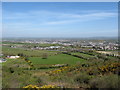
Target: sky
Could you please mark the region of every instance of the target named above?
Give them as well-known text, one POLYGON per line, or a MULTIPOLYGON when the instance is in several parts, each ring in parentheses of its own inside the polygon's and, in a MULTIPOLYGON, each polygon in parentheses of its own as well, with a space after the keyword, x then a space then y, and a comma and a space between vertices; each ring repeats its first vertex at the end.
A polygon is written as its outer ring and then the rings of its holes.
POLYGON ((3 25, 2 33, 3 37, 65 37, 69 38, 68 37, 72 38, 72 37, 76 38, 83 37, 117 37, 118 33, 118 6, 117 2, 15 2, 3 2, 2 5, 2 27, 3 25))

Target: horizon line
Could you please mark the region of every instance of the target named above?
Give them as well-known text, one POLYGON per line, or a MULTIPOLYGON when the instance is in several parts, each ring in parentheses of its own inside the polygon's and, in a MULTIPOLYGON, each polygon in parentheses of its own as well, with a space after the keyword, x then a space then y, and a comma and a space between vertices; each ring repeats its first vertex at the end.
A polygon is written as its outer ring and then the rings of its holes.
POLYGON ((1 37, 4 38, 118 38, 120 36, 92 36, 90 37, 1 37))

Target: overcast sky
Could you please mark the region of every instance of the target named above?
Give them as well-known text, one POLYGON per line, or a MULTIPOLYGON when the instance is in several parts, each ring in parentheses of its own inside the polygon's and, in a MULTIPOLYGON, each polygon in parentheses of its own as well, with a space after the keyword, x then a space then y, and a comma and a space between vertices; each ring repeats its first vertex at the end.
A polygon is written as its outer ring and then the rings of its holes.
POLYGON ((11 2, 3 2, 2 12, 3 16, 3 37, 107 37, 112 37, 117 36, 118 32, 118 19, 117 15, 118 9, 117 2, 102 2, 104 3, 96 2, 98 3, 92 2, 73 2, 75 3, 65 2, 58 3, 50 2, 15 2, 17 3, 11 2))

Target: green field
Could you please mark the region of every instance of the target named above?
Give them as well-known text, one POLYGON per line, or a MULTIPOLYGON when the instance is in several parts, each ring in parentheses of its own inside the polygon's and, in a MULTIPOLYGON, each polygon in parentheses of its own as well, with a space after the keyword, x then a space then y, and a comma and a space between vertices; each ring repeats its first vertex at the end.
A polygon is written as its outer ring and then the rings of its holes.
POLYGON ((73 55, 76 55, 86 57, 90 58, 88 57, 96 57, 94 56, 82 53, 76 53, 78 52, 74 53, 70 53, 73 55))
POLYGON ((26 43, 14 42, 2 42, 2 44, 14 45, 12 46, 16 45, 14 46, 18 45, 22 45, 25 46, 30 45, 28 46, 32 47, 36 46, 43 47, 56 46, 62 46, 59 44, 47 44, 43 43, 45 44, 32 43, 26 43))
POLYGON ((52 51, 38 50, 28 50, 17 48, 16 48, 2 47, 2 50, 3 54, 12 55, 18 55, 19 53, 23 53, 25 55, 30 56, 41 57, 43 53, 47 53, 48 55, 52 55, 56 54, 57 51, 52 51))
POLYGON ((41 57, 31 57, 29 58, 32 63, 33 61, 33 64, 76 64, 78 62, 82 63, 86 61, 85 60, 75 57, 68 55, 60 54, 58 55, 50 56, 46 59, 42 59, 41 57))

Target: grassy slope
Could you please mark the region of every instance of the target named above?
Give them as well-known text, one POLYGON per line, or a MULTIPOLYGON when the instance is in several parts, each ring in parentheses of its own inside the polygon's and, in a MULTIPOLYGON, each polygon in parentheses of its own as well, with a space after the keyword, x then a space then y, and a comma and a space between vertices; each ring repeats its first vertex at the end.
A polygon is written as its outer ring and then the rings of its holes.
POLYGON ((2 78, 3 76, 2 83, 3 88, 20 88, 28 84, 37 84, 37 82, 35 78, 33 76, 32 78, 31 72, 28 72, 24 71, 24 68, 30 67, 29 66, 24 60, 20 59, 9 59, 8 61, 3 64, 2 69, 3 67, 2 74, 3 75, 2 78), (15 72, 11 73, 11 70, 15 72))

